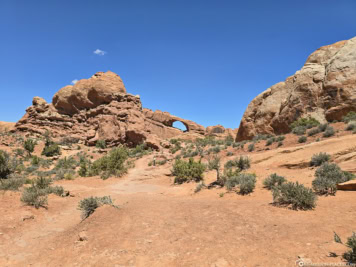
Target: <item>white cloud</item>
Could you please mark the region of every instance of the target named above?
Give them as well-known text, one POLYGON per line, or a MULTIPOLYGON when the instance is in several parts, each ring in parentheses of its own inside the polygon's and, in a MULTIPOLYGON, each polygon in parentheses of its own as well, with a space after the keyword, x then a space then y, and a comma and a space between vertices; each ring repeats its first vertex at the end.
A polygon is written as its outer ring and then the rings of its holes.
POLYGON ((98 49, 96 49, 93 53, 97 55, 102 56, 106 54, 108 52, 98 49))
POLYGON ((71 80, 73 81, 71 82, 73 85, 77 83, 79 81, 77 79, 73 79, 75 80, 71 80))

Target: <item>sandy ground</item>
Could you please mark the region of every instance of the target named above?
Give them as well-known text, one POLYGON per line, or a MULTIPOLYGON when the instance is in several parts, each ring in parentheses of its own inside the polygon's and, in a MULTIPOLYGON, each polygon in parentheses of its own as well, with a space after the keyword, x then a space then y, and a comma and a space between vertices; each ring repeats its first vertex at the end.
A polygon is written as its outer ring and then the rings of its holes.
MULTIPOLYGON (((316 170, 307 165, 313 153, 328 152, 337 163, 345 170, 356 172, 356 135, 349 134, 311 143, 285 146, 262 151, 248 153, 252 161, 252 165, 249 171, 257 173, 257 186, 252 194, 245 196, 229 193, 224 189, 203 190, 194 194, 195 184, 173 185, 173 177, 169 176, 171 163, 158 167, 149 167, 148 163, 154 155, 146 156, 138 160, 128 174, 120 178, 111 178, 104 181, 97 177, 80 178, 70 181, 58 181, 57 184, 70 191, 73 196, 64 198, 50 195, 48 209, 37 209, 23 205, 20 200, 20 192, 0 192, 0 266, 219 266, 294 266, 298 256, 309 259, 314 263, 342 263, 341 257, 329 257, 330 252, 341 254, 345 251, 345 247, 333 241, 333 231, 337 232, 344 240, 356 229, 356 192, 348 191, 338 191, 336 196, 320 197, 314 211, 296 211, 271 205, 272 199, 271 193, 262 187, 262 180, 272 173, 276 172, 291 181, 298 181, 310 187, 316 170), (82 222, 77 206, 79 201, 85 197, 110 195, 119 209, 108 206, 101 207, 91 216, 82 222), (87 240, 79 241, 80 236, 87 240)), ((205 175, 207 183, 215 178, 214 172, 209 172, 205 175)))

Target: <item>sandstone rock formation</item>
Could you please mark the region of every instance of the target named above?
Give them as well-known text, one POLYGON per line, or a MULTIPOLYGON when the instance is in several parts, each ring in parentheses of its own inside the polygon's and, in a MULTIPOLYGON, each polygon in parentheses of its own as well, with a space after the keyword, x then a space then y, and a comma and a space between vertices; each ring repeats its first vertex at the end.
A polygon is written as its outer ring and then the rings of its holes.
POLYGON ((71 136, 82 140, 89 145, 94 145, 97 140, 105 140, 109 146, 116 145, 122 143, 132 146, 145 142, 153 148, 158 149, 162 139, 170 138, 182 134, 182 131, 173 127, 173 122, 180 121, 185 124, 189 132, 199 134, 205 134, 205 128, 191 121, 182 119, 178 117, 171 115, 167 112, 156 111, 154 112, 148 109, 143 109, 140 97, 128 94, 120 77, 112 72, 98 72, 89 79, 85 79, 78 81, 74 86, 67 86, 58 91, 54 96, 52 103, 48 103, 43 99, 37 96, 33 100, 33 105, 28 108, 23 118, 17 122, 15 127, 16 131, 27 131, 42 134, 46 131, 50 131, 54 137, 65 137, 71 136))
POLYGON ((325 46, 320 48, 310 55, 302 69, 284 81, 272 86, 255 98, 248 106, 242 118, 238 132, 236 136, 237 141, 253 138, 257 134, 282 134, 290 131, 289 125, 298 118, 303 117, 313 117, 317 119, 321 122, 339 120, 350 111, 356 111, 356 37, 347 41, 341 41, 331 45, 325 46))
POLYGON ((221 125, 217 125, 215 126, 210 126, 206 128, 206 133, 204 133, 208 136, 212 136, 221 138, 225 138, 229 136, 236 136, 238 129, 235 129, 225 128, 221 125))

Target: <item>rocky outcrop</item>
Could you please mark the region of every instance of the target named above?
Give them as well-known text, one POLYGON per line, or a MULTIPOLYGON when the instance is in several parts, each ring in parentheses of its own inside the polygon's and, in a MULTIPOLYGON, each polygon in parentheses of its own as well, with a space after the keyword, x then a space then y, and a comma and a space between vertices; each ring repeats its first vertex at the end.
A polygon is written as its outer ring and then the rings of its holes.
POLYGON ((338 42, 334 44, 322 47, 310 55, 302 69, 296 72, 293 76, 289 77, 283 82, 278 83, 260 94, 249 104, 242 118, 238 132, 236 136, 237 141, 249 139, 258 134, 282 134, 290 131, 289 125, 298 118, 303 117, 313 117, 317 119, 321 122, 339 120, 350 111, 356 111, 356 37, 347 41, 338 42))
POLYGON ((229 136, 236 136, 237 130, 239 129, 235 129, 225 128, 221 125, 217 125, 215 126, 208 126, 206 129, 205 135, 209 136, 213 136, 223 138, 225 138, 229 136))
POLYGON ((42 134, 46 131, 50 131, 54 137, 65 137, 71 136, 82 140, 89 145, 94 145, 97 140, 105 140, 109 146, 113 146, 122 143, 132 146, 145 142, 153 148, 158 149, 162 139, 170 138, 182 134, 182 131, 173 127, 173 121, 180 121, 186 125, 189 132, 203 134, 205 130, 203 126, 197 124, 191 121, 182 119, 166 112, 156 111, 154 112, 148 109, 143 109, 140 97, 128 94, 120 77, 114 73, 110 72, 101 72, 94 74, 90 79, 78 81, 75 85, 65 87, 60 90, 54 95, 52 103, 48 103, 43 99, 37 96, 33 100, 33 105, 28 108, 23 118, 17 122, 15 127, 16 131, 27 131, 42 134))

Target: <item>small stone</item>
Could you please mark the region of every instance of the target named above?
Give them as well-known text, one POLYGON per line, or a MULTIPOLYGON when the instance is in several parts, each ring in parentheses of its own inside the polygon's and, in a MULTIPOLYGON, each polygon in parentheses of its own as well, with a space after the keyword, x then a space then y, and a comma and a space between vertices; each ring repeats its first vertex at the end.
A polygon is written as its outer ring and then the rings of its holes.
POLYGON ((87 233, 85 231, 81 231, 83 232, 80 232, 78 236, 79 236, 78 240, 81 241, 87 241, 88 239, 87 233))

